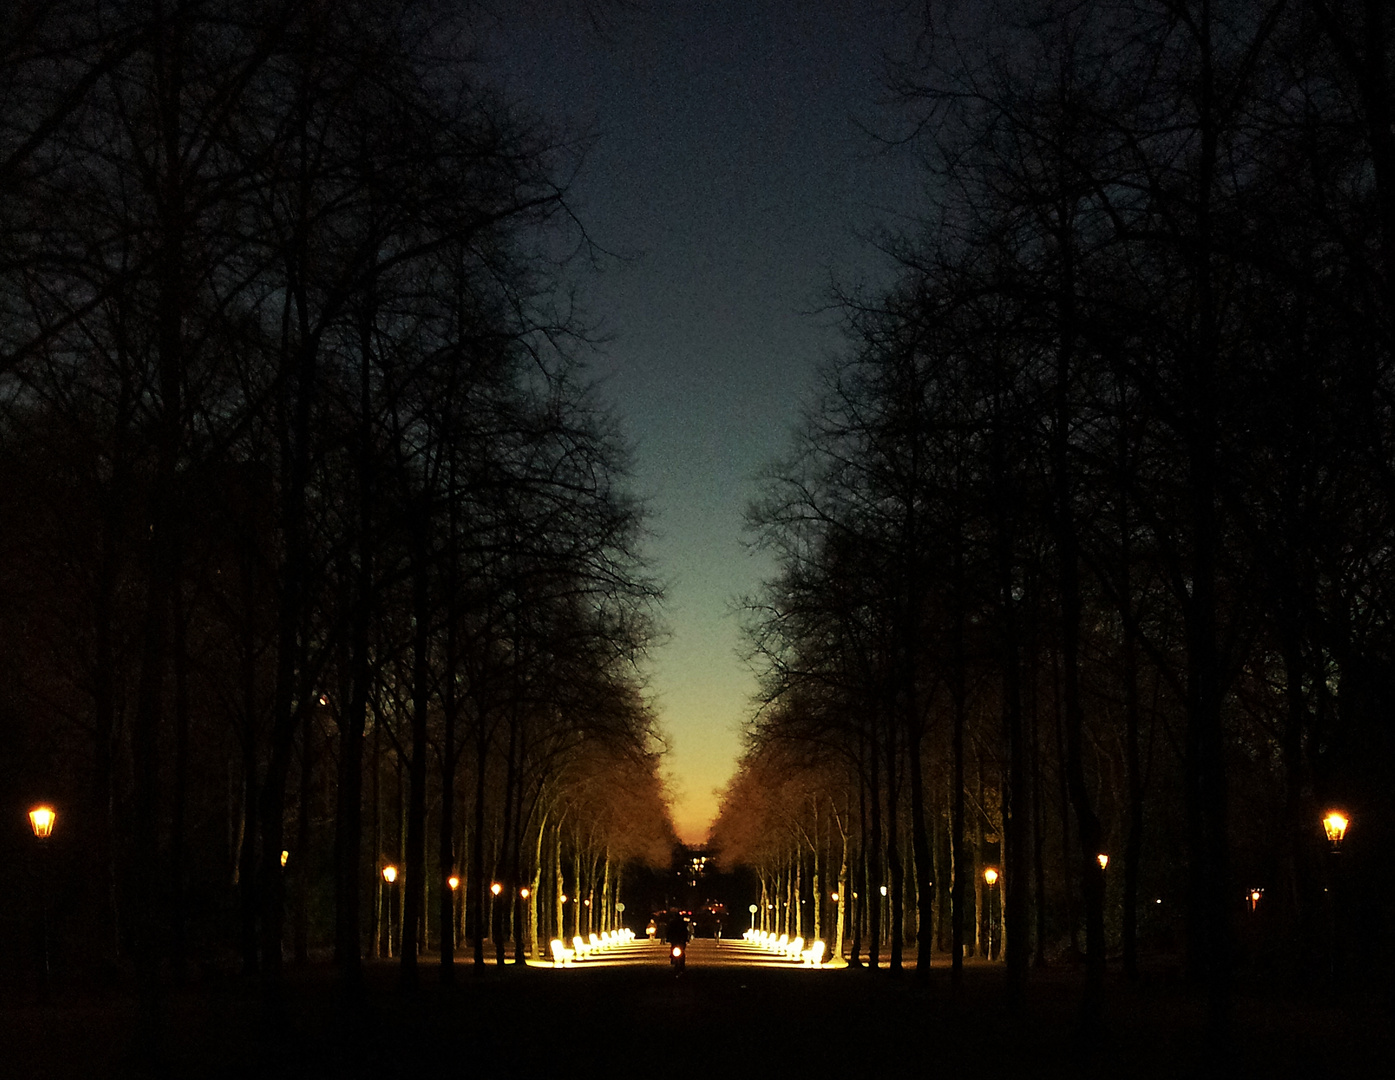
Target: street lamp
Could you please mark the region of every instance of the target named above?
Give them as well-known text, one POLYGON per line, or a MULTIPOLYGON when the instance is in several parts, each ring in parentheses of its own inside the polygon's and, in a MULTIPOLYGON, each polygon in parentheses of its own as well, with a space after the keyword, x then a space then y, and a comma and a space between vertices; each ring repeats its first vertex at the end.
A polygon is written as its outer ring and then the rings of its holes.
POLYGON ((447 884, 453 893, 459 888, 460 878, 456 875, 452 874, 447 880, 447 884))
POLYGON ((1109 861, 1109 856, 1105 853, 1100 853, 1095 857, 1102 872, 1106 869, 1109 861))
POLYGON ((884 897, 888 895, 888 890, 887 886, 883 885, 879 887, 880 895, 884 897))
POLYGON ((286 868, 289 858, 289 850, 283 849, 280 855, 280 864, 282 868, 286 868))
POLYGON ((1343 981, 1344 958, 1341 938, 1338 931, 1341 923, 1342 885, 1341 847, 1349 824, 1347 816, 1339 810, 1331 809, 1321 821, 1329 844, 1329 936, 1331 944, 1331 979, 1334 987, 1340 987, 1343 981))
POLYGON ((382 868, 381 875, 387 887, 384 892, 385 927, 386 953, 389 959, 392 955, 392 887, 398 876, 398 871, 395 865, 387 864, 382 868))
POLYGON ((1249 891, 1247 895, 1247 900, 1252 913, 1257 911, 1257 907, 1263 893, 1263 889, 1259 888, 1254 888, 1249 891))
POLYGON ((521 899, 522 898, 526 901, 531 894, 530 887, 524 886, 519 889, 521 899))
POLYGON ((751 916, 751 930, 755 930, 755 917, 758 910, 758 905, 754 903, 749 905, 748 910, 751 916))
POLYGON ((490 890, 493 896, 498 897, 502 890, 502 885, 497 882, 493 882, 490 887, 490 890))
POLYGON ((56 818, 56 814, 54 810, 46 805, 40 805, 31 810, 28 815, 30 820, 32 829, 37 840, 44 841, 50 837, 56 818))
MULTIPOLYGON (((990 892, 986 900, 986 907, 988 926, 988 957, 991 961, 994 957, 994 924, 993 915, 992 892, 990 892)), ((991 890, 996 885, 1000 876, 996 868, 989 866, 982 871, 984 880, 991 890)))
POLYGON ((1345 833, 1349 824, 1348 818, 1338 810, 1331 810, 1323 819, 1322 823, 1332 851, 1335 855, 1340 852, 1345 833))
POLYGON ((840 898, 838 892, 835 891, 830 894, 831 901, 835 904, 838 903, 840 898))
POLYGON ((41 927, 41 941, 43 968, 43 987, 46 995, 50 972, 47 908, 48 878, 46 851, 47 842, 52 833, 56 818, 55 810, 46 805, 39 805, 28 812, 31 826, 39 846, 41 927))

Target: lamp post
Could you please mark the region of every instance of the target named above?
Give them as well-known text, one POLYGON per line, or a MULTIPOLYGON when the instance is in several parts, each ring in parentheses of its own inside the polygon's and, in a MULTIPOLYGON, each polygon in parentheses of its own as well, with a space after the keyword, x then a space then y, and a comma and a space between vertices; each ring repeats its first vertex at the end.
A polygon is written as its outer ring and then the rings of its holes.
POLYGON ((1342 893, 1342 863, 1340 858, 1343 842, 1350 823, 1348 816, 1340 810, 1332 809, 1322 818, 1322 824, 1329 847, 1329 926, 1331 977, 1334 989, 1340 988, 1343 977, 1343 951, 1340 938, 1342 893))
POLYGON ((452 923, 452 937, 453 945, 458 946, 460 941, 460 908, 458 891, 461 880, 457 874, 451 874, 447 879, 447 885, 451 891, 452 923))
POLYGON ((384 892, 384 899, 385 951, 388 958, 392 958, 392 887, 397 879, 398 871, 394 865, 388 864, 382 868, 382 877, 387 887, 384 892))
POLYGON ((48 936, 47 899, 48 887, 47 842, 51 835, 56 819, 56 812, 48 805, 41 805, 32 809, 28 814, 39 849, 40 882, 42 985, 46 993, 50 974, 50 962, 48 936))
POLYGON ((749 905, 748 910, 751 916, 751 924, 750 928, 753 932, 755 928, 755 917, 758 910, 758 905, 753 903, 749 905))
POLYGON ((525 885, 517 889, 518 900, 514 907, 514 916, 512 924, 512 936, 514 940, 514 965, 521 965, 525 963, 525 954, 536 958, 536 951, 529 943, 529 932, 531 928, 531 921, 529 917, 529 899, 532 894, 531 888, 525 885))
POLYGON ((988 939, 987 955, 990 960, 994 958, 994 922, 993 899, 994 887, 999 879, 999 874, 996 868, 989 866, 983 872, 984 881, 989 888, 986 905, 987 909, 988 939))

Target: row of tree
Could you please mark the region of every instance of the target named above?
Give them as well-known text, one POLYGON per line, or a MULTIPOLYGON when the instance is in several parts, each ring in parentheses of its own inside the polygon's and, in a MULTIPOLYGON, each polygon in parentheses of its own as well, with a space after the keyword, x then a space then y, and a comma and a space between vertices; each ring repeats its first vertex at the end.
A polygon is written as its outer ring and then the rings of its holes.
POLYGON ((1084 929, 1087 1020, 1099 1012, 1107 947, 1136 973, 1141 943, 1165 944, 1174 908, 1188 972, 1209 988, 1215 1031, 1225 1029, 1240 916, 1262 914, 1273 933, 1261 936, 1287 970, 1328 970, 1338 935, 1357 925, 1387 970, 1392 927, 1373 899, 1388 886, 1389 861, 1361 857, 1390 844, 1395 642, 1392 317, 1395 313, 1395 148, 1388 74, 1394 48, 1382 4, 1318 0, 1097 0, 999 7, 996 27, 968 43, 941 24, 927 29, 928 52, 896 85, 914 118, 938 212, 921 233, 891 244, 903 272, 885 293, 844 297, 849 339, 751 520, 780 570, 749 603, 751 655, 764 683, 743 772, 728 791, 717 833, 732 855, 840 881, 853 865, 875 960, 883 884, 891 904, 891 967, 900 966, 905 902, 919 903, 922 929, 947 908, 953 975, 958 980, 981 865, 999 869, 1010 992, 1019 1003, 1030 959, 1084 929), (1344 879, 1334 878, 1318 819, 1335 802, 1352 815, 1344 879))
POLYGON ((455 5, 412 0, 60 0, 7 6, 0 56, 0 645, 3 786, 23 798, 56 800, 74 947, 133 963, 152 1003, 162 962, 208 957, 235 942, 244 967, 276 983, 284 955, 328 943, 351 983, 378 926, 383 863, 400 866, 400 962, 410 984, 433 910, 444 975, 450 976, 459 910, 447 879, 457 875, 478 963, 493 910, 496 942, 530 920, 520 890, 547 901, 542 932, 560 929, 565 888, 613 909, 620 868, 631 858, 667 863, 673 839, 642 672, 660 592, 642 560, 643 510, 625 491, 625 444, 569 357, 585 339, 558 272, 585 243, 564 199, 573 148, 484 88, 470 55, 471 25, 455 5))

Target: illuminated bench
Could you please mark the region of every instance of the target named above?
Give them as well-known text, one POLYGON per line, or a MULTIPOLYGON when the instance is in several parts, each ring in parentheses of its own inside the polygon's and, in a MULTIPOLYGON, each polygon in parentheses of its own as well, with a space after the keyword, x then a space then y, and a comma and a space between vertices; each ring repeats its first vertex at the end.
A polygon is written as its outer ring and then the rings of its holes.
POLYGON ((555 967, 560 966, 570 966, 576 955, 576 949, 567 948, 560 939, 552 939, 551 944, 551 950, 555 967))
POLYGON ((825 943, 821 940, 817 940, 812 943, 811 947, 802 951, 801 957, 805 966, 817 966, 821 965, 825 949, 825 943))
POLYGON ((573 938, 573 951, 577 959, 585 959, 591 951, 591 945, 578 935, 573 938))

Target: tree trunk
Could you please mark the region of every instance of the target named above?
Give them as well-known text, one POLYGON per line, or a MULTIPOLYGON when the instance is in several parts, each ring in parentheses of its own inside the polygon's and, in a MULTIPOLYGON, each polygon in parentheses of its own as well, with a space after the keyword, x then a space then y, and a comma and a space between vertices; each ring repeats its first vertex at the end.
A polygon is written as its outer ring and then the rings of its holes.
POLYGON ((308 707, 303 710, 301 726, 301 766, 298 798, 296 838, 289 873, 293 886, 293 959, 299 965, 309 964, 309 880, 314 763, 314 707, 308 707))
POLYGON ((871 970, 879 969, 882 911, 880 890, 883 882, 882 868, 883 848, 880 766, 880 748, 878 744, 876 728, 880 718, 874 716, 869 725, 869 742, 867 759, 870 764, 868 787, 870 818, 869 846, 865 856, 867 878, 865 894, 869 936, 868 965, 871 970))
MULTIPOLYGON (((965 624, 963 605, 956 599, 951 673, 952 723, 951 747, 952 767, 951 842, 952 878, 951 893, 951 985, 956 995, 962 993, 965 938, 965 904, 969 870, 965 841, 965 752, 964 741, 966 722, 966 662, 964 642, 965 624)), ((956 551, 955 564, 956 594, 963 585, 962 563, 956 551)))
POLYGON ((482 730, 476 737, 476 765, 473 832, 475 841, 471 851, 469 887, 474 898, 472 909, 467 914, 474 921, 466 923, 471 927, 473 962, 476 969, 482 969, 485 963, 484 936, 486 929, 486 914, 490 909, 489 883, 484 875, 484 845, 487 745, 481 716, 476 719, 482 730))

